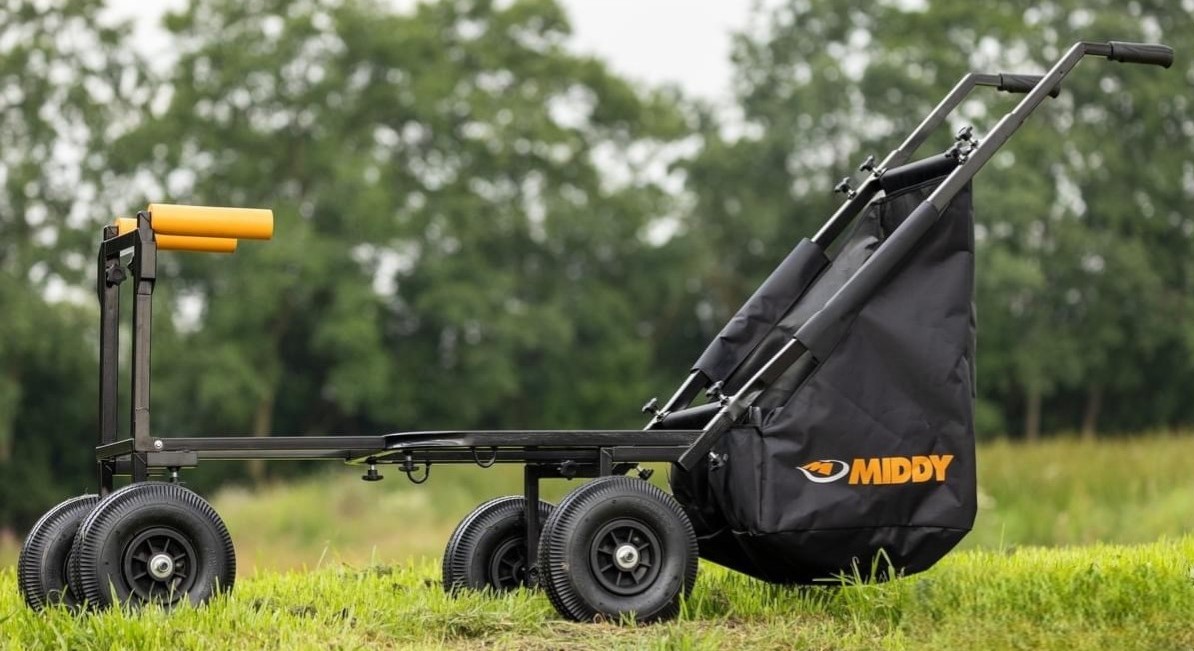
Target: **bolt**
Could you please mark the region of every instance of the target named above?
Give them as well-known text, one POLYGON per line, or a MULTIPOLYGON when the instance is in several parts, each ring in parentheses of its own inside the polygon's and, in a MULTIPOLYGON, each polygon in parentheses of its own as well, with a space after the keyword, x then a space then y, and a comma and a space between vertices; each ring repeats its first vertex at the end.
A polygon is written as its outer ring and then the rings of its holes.
POLYGON ((163 449, 164 445, 164 444, 162 440, 158 439, 159 440, 154 440, 153 445, 154 449, 159 451, 163 449))
POLYGON ((158 580, 163 580, 173 575, 174 571, 174 563, 172 558, 168 554, 160 553, 152 556, 148 564, 148 568, 151 575, 158 580))
POLYGON ((634 568, 639 563, 639 554, 637 548, 629 544, 623 544, 616 549, 614 554, 615 560, 620 569, 626 570, 634 568))

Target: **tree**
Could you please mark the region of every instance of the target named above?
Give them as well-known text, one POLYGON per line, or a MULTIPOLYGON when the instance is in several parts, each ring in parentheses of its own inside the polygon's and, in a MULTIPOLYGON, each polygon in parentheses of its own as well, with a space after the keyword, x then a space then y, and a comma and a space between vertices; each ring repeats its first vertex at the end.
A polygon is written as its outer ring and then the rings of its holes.
POLYGON ((595 60, 566 51, 567 21, 554 2, 457 2, 421 5, 408 14, 365 0, 332 4, 204 0, 166 19, 179 48, 178 62, 158 81, 169 105, 148 115, 119 148, 126 174, 166 180, 148 193, 175 202, 273 206, 278 220, 276 240, 264 246, 245 243, 231 259, 179 258, 164 270, 174 311, 200 312, 199 319, 175 319, 175 349, 158 353, 173 366, 157 393, 156 426, 177 433, 370 432, 407 428, 589 425, 613 412, 611 426, 638 421, 637 406, 648 392, 652 347, 639 332, 647 330, 660 250, 645 239, 649 226, 670 209, 670 197, 638 166, 686 128, 669 95, 637 91, 595 60), (621 182, 602 173, 599 156, 627 169, 621 182))
POLYGON ((102 3, 83 0, 57 5, 19 0, 0 7, 0 268, 6 281, 0 285, 0 430, 0 523, 30 523, 48 503, 80 491, 89 475, 89 435, 95 431, 96 361, 92 340, 97 314, 87 285, 91 280, 94 240, 99 224, 113 216, 104 209, 105 144, 123 128, 122 113, 139 92, 139 62, 122 47, 120 25, 104 26, 99 19, 102 3))

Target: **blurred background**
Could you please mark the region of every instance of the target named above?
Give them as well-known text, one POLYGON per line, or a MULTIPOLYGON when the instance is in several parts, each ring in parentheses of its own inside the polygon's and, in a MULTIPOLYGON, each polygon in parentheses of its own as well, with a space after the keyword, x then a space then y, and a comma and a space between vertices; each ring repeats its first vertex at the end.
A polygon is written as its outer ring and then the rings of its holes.
MULTIPOLYGON (((96 429, 98 313, 94 295, 94 261, 100 226, 156 202, 273 207, 278 223, 274 242, 244 245, 233 257, 163 254, 154 325, 154 430, 163 435, 361 434, 432 428, 638 427, 646 398, 671 394, 711 337, 797 241, 815 231, 841 200, 829 189, 867 156, 890 151, 965 71, 1041 72, 1075 40, 1164 41, 1178 52, 1173 70, 1092 61, 1079 68, 981 174, 976 184, 979 313, 978 422, 983 510, 971 545, 1147 540, 1194 530, 1193 439, 1194 311, 1194 2, 1098 0, 864 0, 681 1, 677 0, 336 1, 178 0, 150 8, 132 0, 11 0, 0 9, 0 345, 0 560, 11 561, 24 531, 50 504, 95 487, 90 459, 96 429)), ((214 463, 184 475, 189 485, 214 496, 247 566, 298 567, 333 560, 385 562, 439 551, 455 521, 480 500, 519 489, 512 469, 435 469, 429 485, 410 488, 398 473, 378 487, 335 465, 214 463)), ((955 128, 972 123, 981 136, 1018 98, 981 88, 922 154, 945 149, 955 128)))

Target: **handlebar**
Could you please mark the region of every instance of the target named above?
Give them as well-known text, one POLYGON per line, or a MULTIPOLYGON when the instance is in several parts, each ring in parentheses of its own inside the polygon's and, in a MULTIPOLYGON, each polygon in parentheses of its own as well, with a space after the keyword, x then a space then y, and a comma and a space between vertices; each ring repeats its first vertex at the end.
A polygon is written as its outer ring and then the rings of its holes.
MULTIPOLYGON (((1023 94, 1030 92, 1042 79, 1043 75, 1030 75, 1010 73, 1001 73, 997 75, 998 79, 996 86, 997 90, 1010 93, 1023 94)), ((1060 94, 1061 86, 1057 84, 1053 88, 1048 95, 1055 98, 1060 94)))
POLYGON ((1126 63, 1159 65, 1164 68, 1169 68, 1174 60, 1174 53, 1171 47, 1161 44, 1136 43, 1117 41, 1108 42, 1109 52, 1106 56, 1109 60, 1126 63))

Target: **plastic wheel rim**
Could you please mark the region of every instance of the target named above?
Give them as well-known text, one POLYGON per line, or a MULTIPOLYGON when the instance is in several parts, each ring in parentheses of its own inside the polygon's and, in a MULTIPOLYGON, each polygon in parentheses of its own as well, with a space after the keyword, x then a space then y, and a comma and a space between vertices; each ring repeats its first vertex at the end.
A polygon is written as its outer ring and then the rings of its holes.
POLYGON ((525 549, 525 541, 521 538, 511 538, 501 543, 490 557, 488 577, 490 584, 501 590, 512 590, 526 584, 526 575, 527 557, 525 549))
POLYGON ((661 563, 662 549, 657 536, 651 528, 638 520, 623 518, 608 523, 599 529, 590 547, 589 562, 591 572, 603 588, 620 595, 632 595, 641 593, 653 584, 659 573, 661 563), (616 557, 618 551, 628 545, 634 547, 638 556, 632 566, 624 567, 616 557))
POLYGON ((197 556, 192 545, 182 533, 170 527, 155 527, 139 533, 127 546, 122 556, 122 567, 123 577, 131 592, 144 601, 154 601, 166 604, 173 604, 182 598, 194 585, 198 568, 197 556), (172 570, 169 575, 161 579, 156 578, 149 567, 150 560, 162 554, 169 556, 172 562, 172 570))

